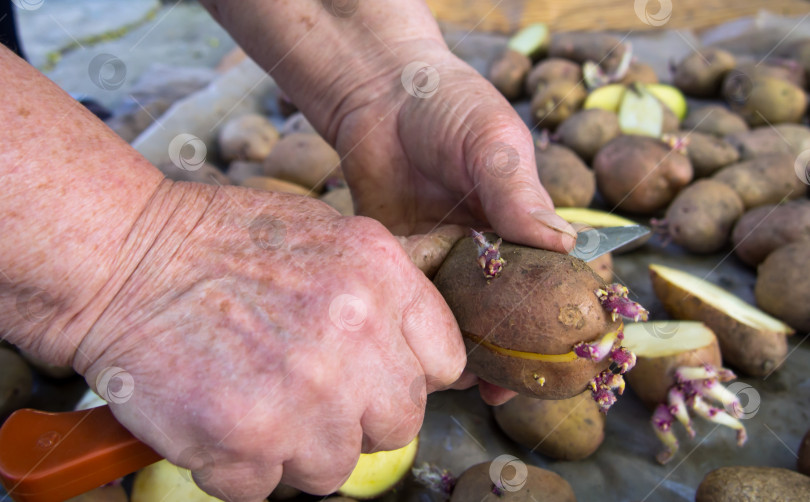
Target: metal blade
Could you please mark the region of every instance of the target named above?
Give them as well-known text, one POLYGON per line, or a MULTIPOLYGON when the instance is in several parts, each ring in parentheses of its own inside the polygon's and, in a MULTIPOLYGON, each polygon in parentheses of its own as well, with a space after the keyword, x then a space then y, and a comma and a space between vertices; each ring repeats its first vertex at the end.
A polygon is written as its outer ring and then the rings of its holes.
POLYGON ((575 248, 568 254, 581 259, 587 262, 597 258, 604 254, 623 246, 644 236, 650 233, 650 229, 641 225, 632 225, 630 226, 597 228, 587 228, 579 231, 575 248))

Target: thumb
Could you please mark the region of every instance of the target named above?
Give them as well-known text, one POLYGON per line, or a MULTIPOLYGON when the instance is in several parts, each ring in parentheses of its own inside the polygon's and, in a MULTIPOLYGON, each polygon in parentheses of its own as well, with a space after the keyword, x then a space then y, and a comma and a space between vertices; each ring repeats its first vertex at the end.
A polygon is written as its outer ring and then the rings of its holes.
POLYGON ((430 233, 397 238, 413 262, 428 278, 432 279, 453 246, 459 239, 469 234, 469 229, 456 225, 445 225, 436 228, 430 233))
POLYGON ((528 130, 517 117, 513 119, 501 118, 507 123, 488 127, 467 145, 465 157, 473 164, 467 166, 476 184, 479 198, 487 220, 496 232, 506 240, 560 252, 568 252, 576 244, 576 232, 566 221, 556 214, 550 197, 540 183, 536 167, 533 142, 528 130))

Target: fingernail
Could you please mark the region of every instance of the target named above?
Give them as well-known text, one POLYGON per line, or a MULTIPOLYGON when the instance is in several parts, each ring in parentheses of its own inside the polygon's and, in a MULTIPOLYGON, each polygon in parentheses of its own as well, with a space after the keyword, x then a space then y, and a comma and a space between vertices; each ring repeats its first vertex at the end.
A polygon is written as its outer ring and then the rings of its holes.
POLYGON ((531 212, 530 215, 541 223, 555 231, 569 236, 576 240, 577 234, 573 227, 565 220, 553 211, 539 209, 531 212))

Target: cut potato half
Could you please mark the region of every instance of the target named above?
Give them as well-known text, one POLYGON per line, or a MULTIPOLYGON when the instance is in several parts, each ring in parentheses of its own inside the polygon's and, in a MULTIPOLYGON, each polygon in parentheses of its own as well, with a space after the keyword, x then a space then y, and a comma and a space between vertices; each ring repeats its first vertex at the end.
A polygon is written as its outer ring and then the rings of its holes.
POLYGON ((729 364, 752 376, 764 376, 775 370, 787 354, 786 336, 794 332, 790 327, 716 285, 686 272, 661 265, 651 264, 649 268, 654 290, 669 314, 676 319, 702 321, 716 334, 723 357, 729 364))
POLYGON ((666 402, 668 389, 675 383, 674 373, 676 369, 683 366, 691 367, 709 365, 718 368, 722 366, 721 352, 715 333, 702 322, 690 321, 673 321, 654 321, 643 323, 629 323, 625 325, 623 345, 637 356, 636 366, 627 375, 628 385, 648 407, 653 408, 659 403, 666 402))
POLYGON ((357 464, 349 478, 338 491, 342 495, 359 499, 375 498, 387 492, 396 486, 406 475, 413 465, 418 448, 418 436, 404 447, 396 450, 375 452, 370 454, 361 454, 357 464))
POLYGON ((132 489, 131 502, 151 502, 165 500, 182 500, 188 502, 216 502, 221 500, 202 491, 194 482, 190 471, 176 466, 165 460, 161 460, 144 468, 135 475, 132 489))
POLYGON ((639 135, 660 138, 662 133, 664 114, 663 106, 659 100, 641 86, 631 89, 624 93, 618 113, 618 118, 621 131, 624 134, 639 135))

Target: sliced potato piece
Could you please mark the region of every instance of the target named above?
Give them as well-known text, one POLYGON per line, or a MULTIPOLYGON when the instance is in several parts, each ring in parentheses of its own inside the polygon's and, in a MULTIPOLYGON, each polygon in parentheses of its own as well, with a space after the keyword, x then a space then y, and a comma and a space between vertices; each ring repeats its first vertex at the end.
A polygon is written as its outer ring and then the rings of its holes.
POLYGON ((550 39, 548 26, 543 23, 534 23, 523 28, 514 35, 507 43, 507 48, 534 59, 543 51, 547 49, 550 39))
POLYGON ((132 488, 131 502, 151 502, 165 500, 182 500, 188 502, 216 502, 220 500, 203 492, 194 482, 190 471, 176 466, 165 460, 161 460, 144 468, 136 474, 132 488))
POLYGON ((614 112, 618 112, 621 103, 627 87, 621 84, 611 84, 597 88, 591 92, 586 99, 583 105, 583 109, 589 109, 596 108, 614 112))
POLYGON ((670 108, 680 121, 684 119, 687 113, 688 107, 686 100, 682 92, 675 87, 665 84, 648 84, 644 86, 648 92, 657 98, 665 105, 670 108))
POLYGON ((375 498, 387 492, 396 486, 410 470, 413 465, 418 448, 418 436, 404 447, 393 451, 382 451, 374 453, 361 455, 351 475, 338 491, 341 495, 361 499, 375 498))
POLYGON ((702 321, 716 334, 724 360, 747 374, 754 376, 764 376, 776 369, 787 354, 786 336, 794 332, 790 327, 716 285, 686 272, 661 265, 651 264, 649 268, 654 290, 669 314, 676 319, 702 321))
POLYGON ((594 209, 566 207, 568 208, 556 208, 556 213, 561 217, 570 223, 582 223, 597 228, 603 227, 624 226, 636 225, 636 221, 620 216, 616 214, 594 209))
POLYGON ((651 94, 645 90, 643 86, 638 85, 624 93, 618 113, 619 125, 623 134, 630 134, 648 136, 656 138, 661 137, 664 115, 663 105, 651 94))
POLYGON ((674 377, 675 369, 684 366, 691 367, 709 365, 719 368, 723 365, 717 337, 703 322, 666 320, 641 323, 629 323, 625 325, 623 345, 637 356, 636 366, 627 375, 628 385, 648 407, 653 408, 658 404, 666 401, 669 388, 676 383, 674 377))

